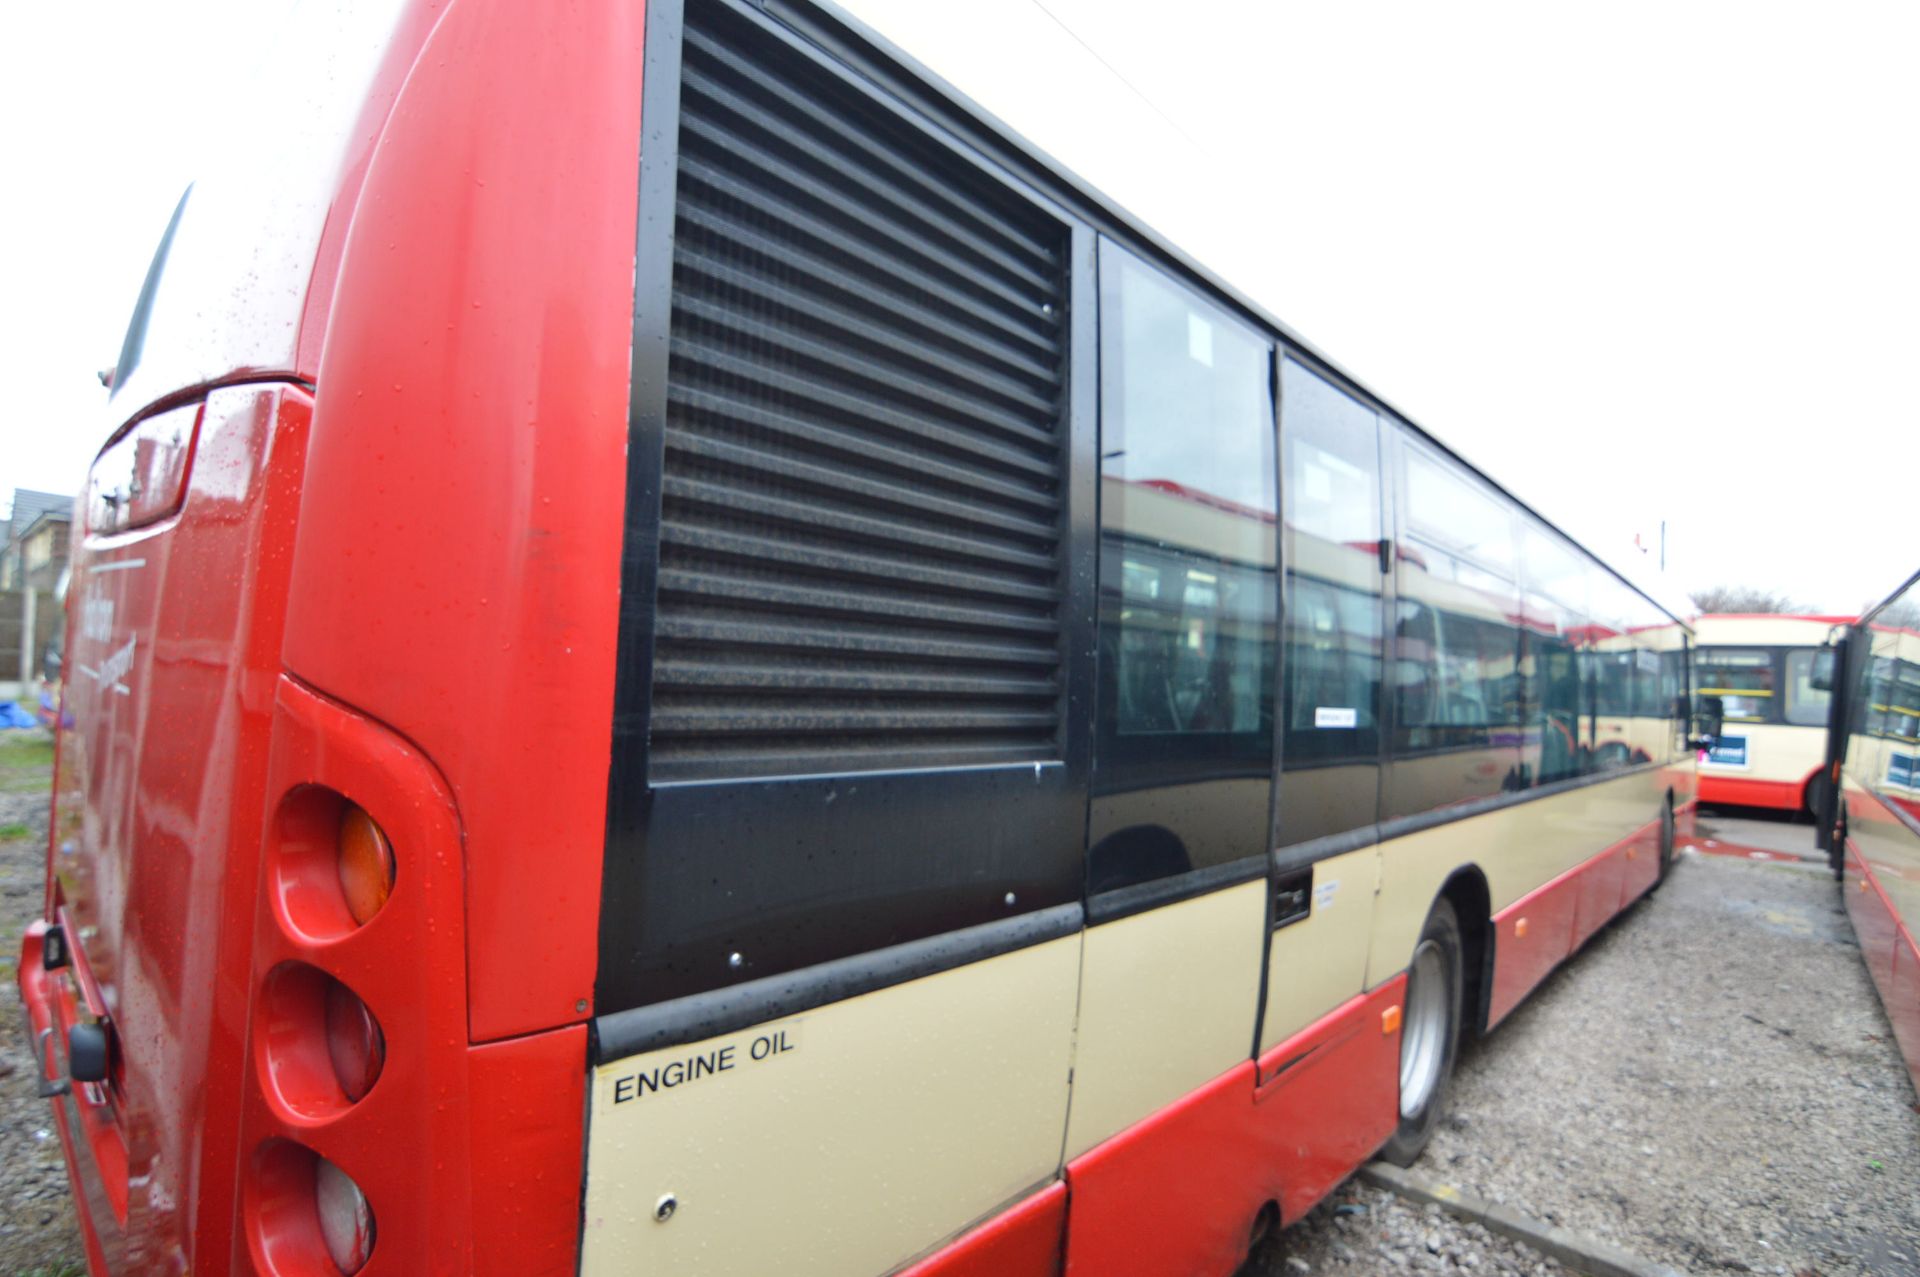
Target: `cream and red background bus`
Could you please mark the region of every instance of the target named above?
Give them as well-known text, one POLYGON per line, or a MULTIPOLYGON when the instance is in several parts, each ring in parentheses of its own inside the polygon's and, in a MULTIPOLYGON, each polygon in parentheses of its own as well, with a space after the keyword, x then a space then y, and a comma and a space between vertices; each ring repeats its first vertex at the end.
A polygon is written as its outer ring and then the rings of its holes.
POLYGON ((1844 898, 1865 962, 1877 988, 1916 1087, 1920 1091, 1920 573, 1916 575, 1847 633, 1840 681, 1845 697, 1834 718, 1834 756, 1839 759, 1840 799, 1825 816, 1832 824, 1844 898))
POLYGON ((1812 684, 1817 653, 1856 618, 1846 616, 1746 614, 1707 614, 1695 618, 1694 692, 1720 698, 1725 726, 1700 761, 1699 790, 1701 802, 1813 813, 1824 759, 1831 693, 1812 684))
POLYGON ((1459 1040, 1494 1027, 1560 962, 1665 874, 1695 802, 1684 623, 1281 326, 855 24, 807 3, 514 6, 461 1, 358 11, 356 32, 315 32, 284 92, 299 125, 234 178, 195 186, 166 232, 115 372, 111 430, 82 503, 44 919, 29 933, 19 975, 95 1272, 818 1274, 1226 1274, 1260 1231, 1295 1220, 1368 1156, 1414 1159, 1440 1116, 1459 1040))

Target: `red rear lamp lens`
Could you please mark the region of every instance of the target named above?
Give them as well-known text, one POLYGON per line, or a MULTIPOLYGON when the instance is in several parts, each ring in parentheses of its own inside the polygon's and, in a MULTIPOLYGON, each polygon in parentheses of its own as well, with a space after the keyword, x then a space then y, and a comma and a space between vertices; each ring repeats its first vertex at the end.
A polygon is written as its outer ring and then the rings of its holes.
POLYGON ((352 1178, 328 1160, 320 1157, 315 1168, 315 1198, 321 1232, 333 1262, 345 1277, 351 1277, 366 1265, 375 1241, 375 1221, 366 1198, 352 1178))
POLYGON ((326 1032, 329 1054, 335 1075, 347 1100, 356 1103, 370 1091, 382 1072, 385 1052, 384 1036, 378 1022, 362 1000, 344 985, 334 982, 329 986, 326 996, 326 1032))
POLYGON ((339 875, 349 910, 357 923, 364 925, 377 914, 389 898, 395 878, 395 865, 391 847, 384 832, 362 808, 349 802, 342 812, 337 841, 339 875))

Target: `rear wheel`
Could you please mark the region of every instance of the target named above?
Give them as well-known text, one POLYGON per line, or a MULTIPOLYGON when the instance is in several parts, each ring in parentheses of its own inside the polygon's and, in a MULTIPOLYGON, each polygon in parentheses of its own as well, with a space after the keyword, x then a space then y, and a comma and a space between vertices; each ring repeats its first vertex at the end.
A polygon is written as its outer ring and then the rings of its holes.
POLYGON ((1463 982, 1462 947, 1458 920, 1449 900, 1437 900, 1424 926, 1409 966, 1401 1030, 1398 1128, 1380 1154, 1387 1160, 1402 1167, 1411 1165, 1430 1140, 1446 1101, 1458 1047, 1463 982))

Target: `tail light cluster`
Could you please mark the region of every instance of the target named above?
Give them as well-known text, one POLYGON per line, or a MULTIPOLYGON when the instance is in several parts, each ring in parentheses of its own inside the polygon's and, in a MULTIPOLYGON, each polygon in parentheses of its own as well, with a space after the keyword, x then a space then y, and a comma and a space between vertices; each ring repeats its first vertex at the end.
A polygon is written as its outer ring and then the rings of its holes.
POLYGON ((245 1078, 238 1132, 244 1166, 230 1269, 273 1277, 381 1277, 484 1268, 474 1260, 470 1028, 467 1019, 464 846, 458 809, 443 774, 399 733, 283 674, 275 684, 273 733, 263 780, 269 795, 254 903, 245 1078))
MULTIPOLYGON (((309 784, 298 789, 282 804, 274 831, 269 882, 275 920, 304 956, 275 964, 261 986, 254 1031, 256 1062, 269 1102, 297 1125, 321 1129, 352 1111, 378 1087, 386 1062, 386 1038, 379 1017, 357 991, 331 969, 328 957, 349 955, 361 933, 379 922, 397 883, 396 857, 385 830, 366 810, 333 789, 309 784)), ((316 1261, 323 1255, 342 1277, 352 1277, 368 1263, 378 1238, 376 1211, 349 1170, 295 1140, 275 1139, 260 1149, 256 1171, 262 1190, 263 1248, 283 1272, 329 1275, 316 1261)))

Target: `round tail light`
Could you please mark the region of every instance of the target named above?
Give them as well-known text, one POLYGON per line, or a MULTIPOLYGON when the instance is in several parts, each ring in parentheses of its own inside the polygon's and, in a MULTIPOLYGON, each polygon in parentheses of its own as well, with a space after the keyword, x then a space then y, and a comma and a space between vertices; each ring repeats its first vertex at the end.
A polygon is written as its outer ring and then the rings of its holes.
POLYGON ((328 1051, 336 1078, 347 1100, 356 1103, 370 1090, 383 1071, 385 1051, 384 1036, 378 1022, 362 1000, 344 985, 336 981, 329 984, 326 993, 325 1019, 328 1051))
POLYGON ((375 1241, 375 1220, 366 1198, 352 1178, 330 1161, 320 1157, 315 1167, 314 1189, 320 1229, 331 1258, 344 1277, 351 1277, 367 1263, 375 1241))
POLYGON ((384 832, 368 813, 355 804, 347 803, 341 813, 337 837, 338 866, 340 879, 349 911, 357 923, 365 925, 383 908, 391 892, 395 877, 395 863, 391 847, 384 832))

